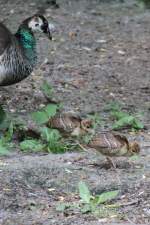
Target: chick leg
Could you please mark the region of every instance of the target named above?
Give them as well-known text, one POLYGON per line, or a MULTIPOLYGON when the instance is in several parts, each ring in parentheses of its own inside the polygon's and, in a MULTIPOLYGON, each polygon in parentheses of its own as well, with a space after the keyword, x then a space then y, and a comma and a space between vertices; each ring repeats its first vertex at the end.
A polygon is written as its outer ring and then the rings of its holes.
POLYGON ((109 157, 107 156, 106 158, 109 164, 116 170, 116 165, 113 160, 109 157))
POLYGON ((113 160, 109 157, 107 156, 106 158, 109 164, 111 164, 111 165, 114 169, 116 173, 116 177, 120 185, 121 183, 120 176, 116 167, 116 165, 113 160))

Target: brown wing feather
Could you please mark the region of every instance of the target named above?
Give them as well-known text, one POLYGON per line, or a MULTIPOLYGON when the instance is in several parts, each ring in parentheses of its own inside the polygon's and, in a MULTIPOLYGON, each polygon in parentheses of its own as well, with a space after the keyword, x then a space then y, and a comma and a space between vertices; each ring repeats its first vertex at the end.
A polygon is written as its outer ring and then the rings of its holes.
POLYGON ((118 138, 118 140, 122 145, 122 146, 126 144, 126 145, 129 151, 129 142, 127 138, 125 138, 127 137, 121 134, 113 133, 114 136, 117 140, 118 138))
POLYGON ((8 29, 1 23, 0 24, 0 55, 2 55, 6 48, 10 45, 11 41, 11 35, 12 35, 8 29))

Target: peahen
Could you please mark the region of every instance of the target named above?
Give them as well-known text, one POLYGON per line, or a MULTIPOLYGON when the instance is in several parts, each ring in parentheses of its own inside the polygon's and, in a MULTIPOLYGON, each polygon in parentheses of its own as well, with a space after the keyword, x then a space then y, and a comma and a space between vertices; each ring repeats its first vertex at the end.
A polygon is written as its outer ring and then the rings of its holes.
POLYGON ((5 86, 17 83, 29 76, 33 70, 36 64, 37 59, 36 46, 36 40, 34 36, 34 32, 37 31, 41 31, 46 34, 50 38, 48 39, 52 39, 50 28, 50 27, 47 20, 41 15, 37 14, 33 16, 28 18, 21 23, 16 33, 17 34, 12 34, 1 22, 0 25, 0 86, 5 86))

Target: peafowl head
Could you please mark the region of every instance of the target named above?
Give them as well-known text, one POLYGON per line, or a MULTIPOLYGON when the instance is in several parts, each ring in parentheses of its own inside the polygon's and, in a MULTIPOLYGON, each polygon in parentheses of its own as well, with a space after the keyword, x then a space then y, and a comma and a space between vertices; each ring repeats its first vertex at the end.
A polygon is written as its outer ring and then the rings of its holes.
POLYGON ((25 27, 23 26, 27 27, 32 31, 30 32, 34 32, 38 31, 42 32, 47 35, 50 40, 52 40, 51 29, 51 24, 49 24, 47 20, 44 16, 39 14, 37 14, 33 15, 34 16, 28 18, 22 22, 21 27, 25 27))

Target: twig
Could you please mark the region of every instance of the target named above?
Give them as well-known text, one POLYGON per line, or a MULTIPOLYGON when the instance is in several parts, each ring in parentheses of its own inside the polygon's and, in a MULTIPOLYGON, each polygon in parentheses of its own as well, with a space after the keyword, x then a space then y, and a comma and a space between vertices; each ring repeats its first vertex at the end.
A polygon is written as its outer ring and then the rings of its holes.
POLYGON ((82 145, 78 142, 77 141, 77 145, 84 151, 88 152, 88 150, 82 145))

